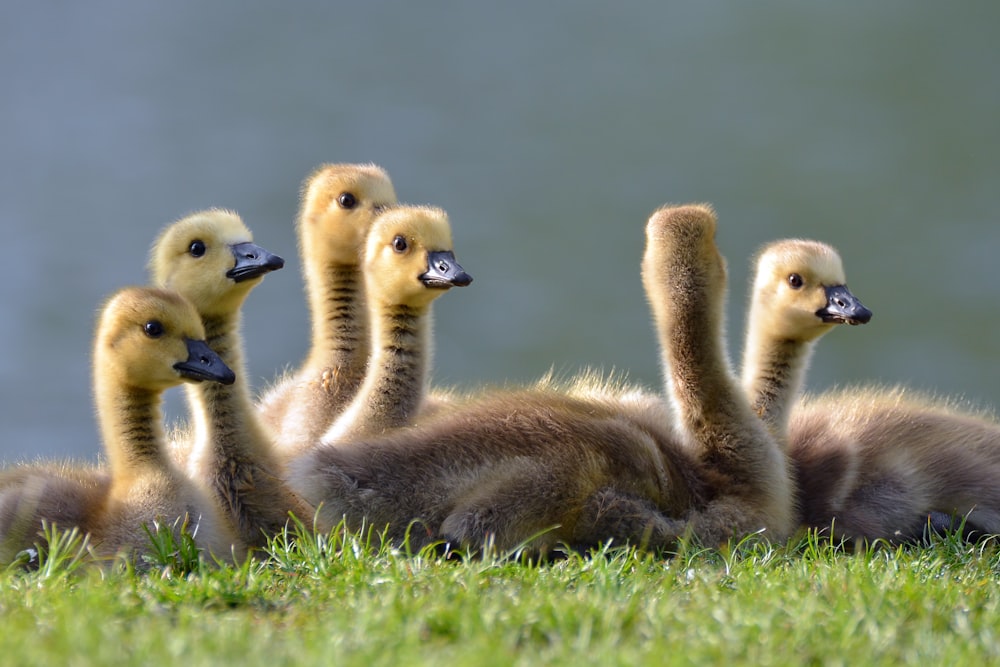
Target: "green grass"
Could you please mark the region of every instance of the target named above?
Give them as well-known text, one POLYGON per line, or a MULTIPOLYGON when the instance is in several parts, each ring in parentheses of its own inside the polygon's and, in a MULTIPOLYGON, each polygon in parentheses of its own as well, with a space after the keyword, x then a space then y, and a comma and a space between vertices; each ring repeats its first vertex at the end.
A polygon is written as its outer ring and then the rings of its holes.
POLYGON ((853 553, 810 538, 780 546, 749 541, 724 552, 692 549, 666 560, 628 549, 606 549, 590 558, 575 556, 543 565, 508 557, 440 557, 429 550, 415 555, 378 547, 378 535, 337 532, 321 536, 300 529, 275 540, 266 555, 233 568, 208 564, 165 531, 152 531, 161 542, 154 556, 137 567, 120 563, 99 569, 85 562, 85 544, 78 534, 55 535, 54 546, 39 555, 37 571, 14 566, 0 573, 0 662, 5 665, 154 664, 268 666, 300 664, 373 665, 442 664, 486 665, 795 664, 980 664, 1000 662, 1000 551, 994 543, 969 545, 944 537, 928 547, 878 547, 853 553))

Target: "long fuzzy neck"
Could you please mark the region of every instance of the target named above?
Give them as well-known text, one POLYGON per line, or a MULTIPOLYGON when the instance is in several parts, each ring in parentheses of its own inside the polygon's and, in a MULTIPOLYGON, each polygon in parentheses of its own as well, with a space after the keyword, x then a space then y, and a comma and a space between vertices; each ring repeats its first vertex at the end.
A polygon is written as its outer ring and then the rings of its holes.
POLYGON ((724 294, 714 294, 711 277, 701 274, 697 263, 681 257, 672 257, 669 250, 654 249, 648 257, 644 272, 644 278, 659 338, 665 385, 684 432, 690 435, 699 449, 712 448, 721 442, 718 433, 729 432, 739 420, 738 412, 740 401, 746 403, 731 372, 725 345, 724 322, 724 294))
POLYGON ((170 469, 171 465, 166 454, 161 392, 131 387, 124 387, 111 380, 104 380, 98 377, 95 384, 100 429, 113 480, 113 486, 126 486, 137 476, 152 468, 159 471, 170 469))
POLYGON ((789 415, 795 399, 799 395, 814 347, 814 343, 770 337, 753 325, 753 319, 751 314, 751 324, 747 334, 742 373, 742 383, 753 410, 764 422, 774 437, 781 443, 786 444, 789 415))
POLYGON ((725 348, 721 311, 708 313, 705 305, 694 304, 676 309, 687 314, 679 319, 669 319, 661 325, 663 364, 667 372, 667 380, 682 418, 687 422, 695 425, 714 421, 713 417, 725 405, 732 402, 732 380, 725 348), (689 315, 703 311, 705 317, 693 317, 689 315))
MULTIPOLYGON (((778 539, 785 539, 794 524, 792 487, 785 455, 752 410, 730 365, 724 342, 725 269, 721 257, 709 255, 711 239, 696 235, 699 231, 679 224, 674 229, 666 228, 668 244, 650 233, 642 274, 657 326, 669 391, 679 418, 679 427, 705 468, 716 497, 694 522, 700 537, 712 541, 746 531, 766 529, 778 539)), ((679 223, 685 222, 683 215, 706 215, 702 211, 671 213, 679 223)))
POLYGON ((431 315, 429 308, 421 309, 400 305, 396 305, 372 319, 372 337, 375 342, 367 376, 354 400, 328 432, 325 441, 338 441, 366 434, 375 434, 407 424, 418 411, 425 397, 430 354, 431 315))
POLYGON ((718 274, 696 253, 704 251, 693 248, 653 245, 644 262, 643 276, 658 332, 667 389, 676 412, 681 430, 704 460, 719 471, 749 488, 758 489, 773 475, 780 484, 783 458, 764 426, 754 415, 730 364, 725 343, 725 273, 718 274))
POLYGON ((310 261, 309 253, 305 253, 304 274, 311 317, 311 336, 310 351, 302 367, 275 392, 265 399, 263 408, 265 417, 277 434, 276 447, 284 452, 283 456, 314 446, 327 430, 335 418, 342 413, 356 395, 365 376, 370 348, 368 322, 361 271, 357 263, 329 263, 319 266, 310 261))
POLYGON ((312 321, 311 345, 307 367, 318 374, 331 370, 335 372, 341 395, 351 396, 363 379, 369 352, 368 319, 365 303, 362 275, 357 264, 331 264, 307 276, 307 281, 312 321))
POLYGON ((212 490, 242 540, 249 545, 262 546, 264 537, 281 530, 287 521, 289 510, 305 520, 313 511, 290 492, 283 481, 283 467, 275 451, 275 442, 271 433, 258 416, 254 407, 242 357, 242 339, 239 333, 240 317, 238 312, 228 316, 203 318, 207 343, 237 375, 237 381, 230 386, 208 382, 187 387, 187 394, 195 424, 194 443, 188 465, 189 476, 212 490))
POLYGON ((209 382, 187 385, 185 389, 195 428, 195 442, 191 463, 193 469, 204 469, 206 463, 213 462, 209 469, 215 469, 220 462, 235 458, 241 459, 270 456, 270 439, 268 433, 258 419, 246 377, 242 351, 242 340, 239 332, 240 316, 238 312, 230 315, 203 317, 206 333, 206 342, 236 374, 237 381, 231 385, 209 382))

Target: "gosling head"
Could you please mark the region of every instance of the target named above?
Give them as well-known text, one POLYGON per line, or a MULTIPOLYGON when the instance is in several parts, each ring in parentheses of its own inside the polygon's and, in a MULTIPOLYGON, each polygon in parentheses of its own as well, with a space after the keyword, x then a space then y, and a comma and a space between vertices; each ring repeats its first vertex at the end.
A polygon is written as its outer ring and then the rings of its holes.
POLYGON ((376 219, 367 240, 364 267, 367 278, 368 299, 381 307, 405 305, 417 308, 425 307, 448 288, 469 285, 473 279, 455 259, 449 222, 446 213, 439 208, 416 206, 401 206, 386 211, 376 219))
POLYGON ((253 243, 251 233, 236 213, 220 209, 210 209, 192 214, 166 227, 153 245, 149 265, 154 284, 177 291, 190 301, 203 316, 236 312, 253 287, 259 284, 265 274, 284 267, 284 260, 253 243))
POLYGON ((838 324, 857 325, 867 323, 873 315, 848 289, 840 255, 830 246, 816 241, 794 240, 783 240, 765 246, 758 254, 752 296, 754 317, 764 319, 754 324, 766 327, 770 334, 787 340, 804 341, 815 340, 838 324))
POLYGON ((370 164, 327 164, 316 169, 305 181, 302 188, 299 233, 301 250, 308 266, 333 264, 357 265, 360 261, 366 238, 374 220, 380 212, 398 203, 389 175, 380 167, 370 164))
POLYGON ((94 370, 97 377, 115 380, 118 385, 159 392, 183 382, 212 381, 232 385, 236 376, 205 343, 205 332, 199 315, 192 304, 175 292, 156 288, 132 288, 122 289, 110 298, 102 312, 95 337, 94 370))

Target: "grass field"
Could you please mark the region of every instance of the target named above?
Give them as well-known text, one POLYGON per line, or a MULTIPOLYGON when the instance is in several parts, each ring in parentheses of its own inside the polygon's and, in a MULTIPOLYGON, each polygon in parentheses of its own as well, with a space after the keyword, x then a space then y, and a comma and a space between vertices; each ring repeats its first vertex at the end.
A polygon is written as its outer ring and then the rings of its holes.
POLYGON ((838 549, 810 536, 783 546, 750 541, 725 551, 687 549, 668 559, 628 549, 608 548, 589 557, 574 555, 542 565, 511 557, 442 558, 431 552, 409 554, 374 546, 379 540, 338 531, 318 536, 299 530, 275 540, 266 554, 236 567, 207 565, 183 545, 165 544, 143 573, 129 566, 97 568, 76 559, 80 540, 68 534, 41 558, 37 571, 11 567, 0 575, 0 664, 7 665, 321 665, 468 665, 899 664, 1000 664, 1000 551, 991 541, 973 546, 947 536, 925 547, 838 549))

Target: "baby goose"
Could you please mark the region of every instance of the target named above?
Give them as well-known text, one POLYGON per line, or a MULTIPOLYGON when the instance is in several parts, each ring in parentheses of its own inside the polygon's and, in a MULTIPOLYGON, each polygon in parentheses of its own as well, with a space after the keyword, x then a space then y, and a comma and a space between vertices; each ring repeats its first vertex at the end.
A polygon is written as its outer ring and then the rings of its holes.
POLYGON ((374 165, 332 164, 319 167, 304 183, 297 227, 306 288, 311 315, 311 340, 308 355, 300 368, 267 392, 260 405, 261 413, 278 435, 280 446, 290 452, 317 442, 336 417, 354 397, 365 375, 369 351, 368 326, 359 263, 366 236, 375 218, 383 209, 396 204, 396 195, 387 172, 374 165))
POLYGON ((193 524, 196 542, 217 556, 225 556, 240 548, 210 493, 174 467, 167 454, 162 424, 162 392, 182 382, 210 381, 232 385, 235 375, 205 343, 205 331, 195 308, 175 292, 149 288, 128 288, 115 293, 103 310, 95 338, 94 357, 94 387, 100 427, 112 481, 100 515, 91 532, 100 552, 110 554, 125 550, 142 550, 148 539, 141 526, 159 522, 172 523, 187 516, 193 524))
POLYGON ((764 248, 758 257, 745 355, 744 386, 755 408, 779 439, 786 441, 796 483, 801 525, 834 532, 836 538, 906 540, 921 538, 931 516, 934 528, 947 528, 952 514, 968 518, 968 528, 1000 532, 1000 498, 994 483, 1000 473, 1000 427, 992 419, 899 389, 861 388, 836 391, 795 404, 815 342, 837 324, 864 324, 872 315, 846 288, 841 260, 833 248, 815 241, 779 241, 764 248))
POLYGON ((792 239, 767 244, 757 255, 755 276, 752 288, 743 361, 742 381, 753 408, 780 442, 785 443, 789 410, 800 391, 815 344, 819 338, 839 324, 857 325, 867 323, 873 314, 848 290, 840 256, 831 246, 815 241, 792 239))
POLYGON ((431 344, 431 308, 433 301, 451 287, 469 285, 473 280, 455 260, 448 217, 442 209, 402 205, 379 216, 369 234, 364 264, 366 299, 368 303, 372 351, 367 375, 356 397, 326 433, 322 442, 331 443, 361 436, 376 435, 409 423, 421 407, 426 391, 431 344))
POLYGON ((707 204, 664 209, 654 215, 647 227, 647 246, 642 268, 642 277, 660 338, 667 392, 679 416, 682 431, 712 474, 719 495, 691 522, 694 533, 719 541, 733 534, 745 534, 764 526, 779 540, 794 529, 793 492, 788 464, 780 447, 752 411, 730 367, 725 347, 724 306, 726 273, 725 262, 715 246, 716 216, 707 204))
POLYGON ((192 305, 174 292, 147 288, 125 288, 109 299, 99 320, 93 353, 94 389, 100 429, 109 465, 109 478, 105 484, 102 476, 88 469, 70 470, 64 477, 31 475, 26 484, 5 488, 1 507, 15 505, 14 524, 4 536, 5 552, 21 547, 11 541, 35 537, 42 520, 57 521, 62 528, 76 527, 90 533, 97 553, 103 556, 146 550, 149 540, 142 527, 158 523, 177 526, 186 518, 192 522, 196 543, 221 558, 242 550, 215 504, 211 494, 187 478, 168 458, 163 430, 161 404, 163 391, 182 382, 234 382, 234 374, 204 342, 204 328, 192 305), (8 491, 16 495, 14 503, 7 504, 8 491), (27 506, 32 496, 39 499, 35 507, 27 506), (74 509, 61 506, 82 502, 74 509))
POLYGON ((195 213, 166 227, 153 246, 149 268, 154 284, 175 290, 192 302, 201 317, 209 345, 238 376, 235 384, 201 383, 186 386, 194 427, 192 448, 187 463, 189 475, 211 487, 234 524, 241 540, 249 546, 264 546, 267 536, 276 534, 286 525, 289 510, 302 519, 309 519, 314 511, 286 487, 282 465, 275 453, 271 435, 258 418, 245 377, 240 330, 240 310, 245 299, 266 273, 282 268, 285 260, 252 243, 252 235, 237 214, 217 208, 195 213))
POLYGON ((710 208, 696 207, 665 208, 653 214, 647 229, 648 248, 642 271, 651 301, 678 298, 678 304, 655 308, 654 316, 676 397, 684 415, 683 437, 675 429, 667 404, 659 397, 613 385, 596 391, 590 379, 566 392, 554 391, 551 381, 534 388, 485 393, 409 427, 381 436, 319 447, 292 463, 289 472, 328 523, 344 517, 351 527, 388 525, 388 539, 418 547, 437 539, 475 548, 489 542, 501 550, 526 545, 543 551, 559 543, 589 547, 614 539, 666 550, 691 529, 713 546, 735 535, 766 528, 769 535, 782 540, 792 528, 791 493, 778 448, 740 393, 719 344, 725 271, 714 242, 715 218, 710 208), (710 394, 720 390, 739 405, 726 407, 710 394), (697 424, 697 415, 720 420, 718 424, 697 424), (410 532, 412 521, 424 527, 410 532))

